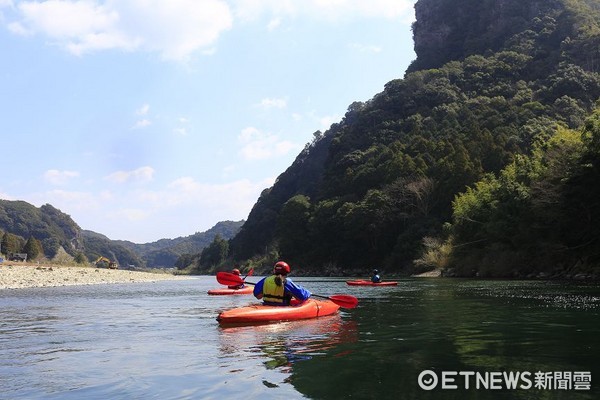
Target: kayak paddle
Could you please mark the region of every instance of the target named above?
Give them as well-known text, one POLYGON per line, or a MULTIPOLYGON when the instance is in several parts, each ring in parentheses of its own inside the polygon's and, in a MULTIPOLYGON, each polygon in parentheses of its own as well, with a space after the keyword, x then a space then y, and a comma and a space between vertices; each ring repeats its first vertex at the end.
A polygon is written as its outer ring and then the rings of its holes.
POLYGON ((244 275, 243 281, 244 280, 249 276, 253 275, 254 269, 255 268, 251 268, 247 273, 245 277, 244 275))
MULTIPOLYGON (((353 308, 357 307, 358 303, 358 299, 356 297, 348 295, 333 295, 329 297, 315 294, 312 294, 312 296, 327 299, 333 302, 343 308, 353 308)), ((217 272, 217 281, 223 285, 232 286, 243 284, 256 285, 255 283, 249 282, 245 282, 240 276, 227 272, 217 272)))

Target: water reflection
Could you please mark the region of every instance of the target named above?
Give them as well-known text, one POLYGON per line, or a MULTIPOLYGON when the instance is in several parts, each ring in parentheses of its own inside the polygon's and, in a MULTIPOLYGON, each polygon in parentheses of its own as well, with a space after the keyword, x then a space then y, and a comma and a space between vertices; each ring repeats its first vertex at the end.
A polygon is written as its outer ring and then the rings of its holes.
POLYGON ((429 282, 406 280, 393 289, 378 291, 363 289, 350 293, 360 298, 360 306, 353 313, 359 334, 357 342, 339 346, 336 351, 348 354, 340 361, 328 354, 318 359, 295 364, 290 382, 304 395, 312 399, 348 398, 371 399, 587 399, 598 398, 597 389, 587 392, 561 391, 507 391, 443 390, 424 391, 417 385, 417 377, 423 370, 444 371, 531 371, 592 371, 592 377, 599 373, 597 359, 600 355, 600 316, 597 310, 598 286, 584 287, 536 282, 434 280, 429 282))
POLYGON ((294 363, 330 354, 340 344, 356 342, 358 338, 357 323, 352 320, 344 320, 340 313, 332 316, 298 321, 291 321, 272 324, 225 327, 220 327, 221 356, 227 358, 241 354, 247 357, 259 359, 267 369, 277 369, 286 373, 292 373, 294 363))
POLYGON ((214 286, 214 276, 202 280, 126 286, 77 287, 0 292, 0 398, 15 399, 187 399, 257 398, 264 399, 491 399, 600 399, 596 382, 600 374, 600 285, 538 282, 435 280, 403 280, 394 288, 352 288, 338 281, 307 281, 305 285, 318 294, 347 293, 359 298, 359 307, 319 319, 255 326, 221 327, 215 319, 221 310, 247 305, 249 300, 240 296, 207 296, 206 291, 214 286), (424 391, 416 384, 419 373, 425 369, 436 371, 592 371, 592 391, 424 391))

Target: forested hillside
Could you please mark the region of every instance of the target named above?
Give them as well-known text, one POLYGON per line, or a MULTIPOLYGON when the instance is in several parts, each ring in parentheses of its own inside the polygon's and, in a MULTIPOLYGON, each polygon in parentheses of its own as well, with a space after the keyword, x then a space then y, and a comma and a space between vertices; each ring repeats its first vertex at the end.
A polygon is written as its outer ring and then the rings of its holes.
POLYGON ((263 192, 238 235, 230 242, 233 259, 284 258, 301 270, 318 272, 368 269, 376 265, 390 272, 408 272, 440 265, 460 275, 511 276, 589 272, 592 264, 599 258, 598 203, 585 192, 597 176, 598 117, 593 112, 600 94, 600 23, 598 1, 582 0, 418 0, 413 31, 417 57, 403 78, 386 83, 384 91, 367 101, 351 103, 344 118, 308 145, 276 183, 263 192), (555 208, 543 206, 551 201, 555 208))
POLYGON ((83 240, 80 227, 66 214, 48 204, 37 208, 27 202, 21 201, 0 200, 0 231, 2 235, 2 253, 6 254, 10 252, 21 252, 27 240, 32 237, 39 241, 45 253, 50 257, 54 257, 61 247, 70 254, 75 254, 83 249, 83 240))
POLYGON ((198 232, 189 236, 172 239, 163 239, 156 242, 144 244, 112 240, 104 235, 88 230, 82 230, 76 222, 68 215, 48 204, 38 208, 24 201, 0 200, 0 254, 19 253, 28 253, 28 260, 52 259, 59 258, 63 261, 69 258, 80 263, 93 262, 101 256, 117 262, 122 267, 147 268, 172 268, 180 256, 199 253, 211 244, 216 237, 231 239, 238 231, 244 221, 226 221, 220 222, 206 232, 198 232))
POLYGON ((168 267, 173 267, 177 261, 182 256, 200 253, 203 249, 209 246, 218 235, 226 240, 235 236, 242 225, 244 221, 221 221, 205 232, 197 232, 193 235, 171 239, 164 239, 154 242, 142 244, 138 244, 127 241, 114 241, 118 244, 132 251, 145 261, 147 268, 168 267))

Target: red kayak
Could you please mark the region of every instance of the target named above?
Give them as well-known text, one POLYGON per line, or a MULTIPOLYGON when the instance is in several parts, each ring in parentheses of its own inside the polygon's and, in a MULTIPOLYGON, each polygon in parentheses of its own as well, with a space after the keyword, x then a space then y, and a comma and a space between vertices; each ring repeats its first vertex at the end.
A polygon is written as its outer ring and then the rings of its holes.
POLYGON ((366 280, 355 280, 353 281, 346 281, 347 284, 353 286, 393 286, 397 285, 398 282, 392 281, 387 281, 376 283, 366 280))
POLYGON ((253 292, 253 287, 251 286, 245 286, 244 288, 238 289, 225 288, 208 290, 207 294, 212 295, 237 295, 252 294, 253 292))
POLYGON ((221 312, 217 318, 220 324, 235 323, 261 323, 285 321, 315 318, 333 314, 337 312, 340 306, 329 300, 317 300, 312 298, 300 304, 287 306, 253 305, 229 310, 221 312))

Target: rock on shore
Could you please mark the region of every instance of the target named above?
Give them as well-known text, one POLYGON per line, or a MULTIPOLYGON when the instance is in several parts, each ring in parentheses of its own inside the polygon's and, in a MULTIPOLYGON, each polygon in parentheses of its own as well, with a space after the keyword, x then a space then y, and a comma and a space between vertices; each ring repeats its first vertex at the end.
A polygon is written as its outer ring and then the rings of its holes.
POLYGON ((177 276, 165 273, 155 273, 124 270, 103 269, 92 267, 76 267, 58 266, 24 265, 16 264, 12 265, 0 264, 0 289, 11 289, 37 287, 50 287, 74 285, 85 285, 109 283, 120 283, 151 282, 176 279, 185 279, 188 277, 182 276, 177 276))

